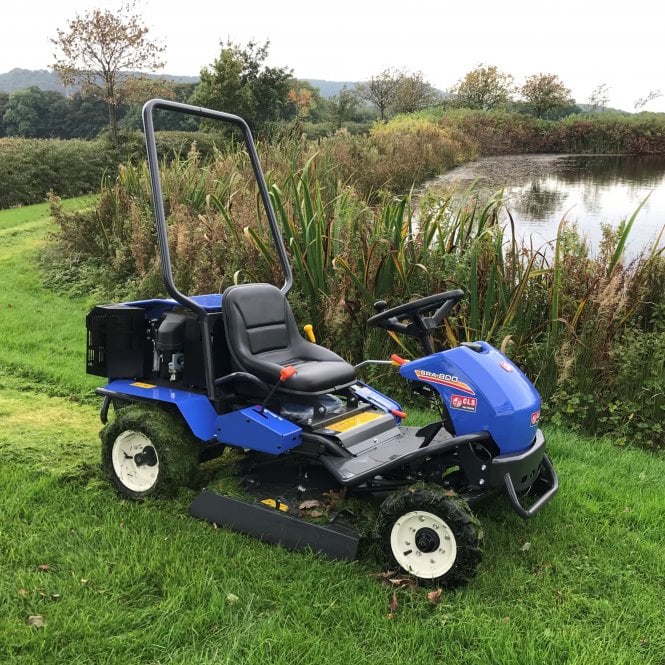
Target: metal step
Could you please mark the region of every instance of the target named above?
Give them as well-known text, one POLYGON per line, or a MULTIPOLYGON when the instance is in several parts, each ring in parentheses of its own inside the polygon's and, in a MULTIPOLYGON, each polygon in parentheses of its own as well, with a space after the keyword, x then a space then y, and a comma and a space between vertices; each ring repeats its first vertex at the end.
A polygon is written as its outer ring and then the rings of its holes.
POLYGON ((422 447, 425 440, 421 428, 410 427, 396 428, 392 430, 393 436, 379 439, 373 446, 363 450, 362 454, 352 457, 337 457, 330 455, 321 455, 320 460, 328 471, 344 486, 358 485, 374 477, 396 468, 427 457, 438 455, 463 445, 486 442, 489 437, 487 431, 453 437, 443 428, 437 433, 426 447, 422 447))

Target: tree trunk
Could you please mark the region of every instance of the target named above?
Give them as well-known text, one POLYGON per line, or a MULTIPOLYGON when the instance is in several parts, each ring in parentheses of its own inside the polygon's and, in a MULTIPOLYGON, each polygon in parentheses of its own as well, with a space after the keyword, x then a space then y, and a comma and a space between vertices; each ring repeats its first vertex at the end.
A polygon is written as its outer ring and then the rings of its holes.
POLYGON ((119 145, 119 133, 117 115, 117 107, 114 101, 107 100, 109 115, 109 128, 111 141, 113 146, 117 148, 119 145))

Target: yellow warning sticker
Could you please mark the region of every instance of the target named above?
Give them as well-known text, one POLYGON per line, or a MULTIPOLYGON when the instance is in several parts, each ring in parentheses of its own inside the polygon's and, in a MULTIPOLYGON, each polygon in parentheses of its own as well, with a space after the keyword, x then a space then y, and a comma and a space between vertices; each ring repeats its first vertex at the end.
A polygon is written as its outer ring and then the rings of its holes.
POLYGON ((283 512, 288 512, 289 508, 287 504, 284 503, 278 499, 269 498, 260 501, 260 503, 265 505, 271 508, 277 509, 283 512))
POLYGON ((364 412, 359 414, 342 420, 329 426, 329 429, 338 432, 345 432, 354 428, 372 421, 381 417, 382 414, 374 412, 364 412))
POLYGON ((139 382, 135 382, 129 385, 133 386, 146 389, 151 389, 156 387, 155 385, 139 382))

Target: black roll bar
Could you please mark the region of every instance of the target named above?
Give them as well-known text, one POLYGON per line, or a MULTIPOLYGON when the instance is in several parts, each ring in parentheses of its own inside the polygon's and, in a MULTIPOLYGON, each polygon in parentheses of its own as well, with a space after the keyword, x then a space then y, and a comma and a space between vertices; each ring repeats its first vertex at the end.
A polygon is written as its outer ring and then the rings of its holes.
POLYGON ((227 113, 162 99, 152 99, 144 105, 142 114, 148 163, 153 197, 153 206, 157 230, 163 280, 168 293, 181 305, 197 314, 202 327, 204 362, 208 395, 211 400, 215 398, 214 371, 210 338, 210 329, 206 309, 194 300, 181 292, 174 282, 168 240, 168 231, 165 214, 154 126, 154 111, 165 110, 220 121, 234 126, 241 130, 261 197, 284 276, 284 283, 280 290, 286 295, 293 285, 293 277, 283 240, 280 232, 256 149, 249 126, 241 117, 227 113))

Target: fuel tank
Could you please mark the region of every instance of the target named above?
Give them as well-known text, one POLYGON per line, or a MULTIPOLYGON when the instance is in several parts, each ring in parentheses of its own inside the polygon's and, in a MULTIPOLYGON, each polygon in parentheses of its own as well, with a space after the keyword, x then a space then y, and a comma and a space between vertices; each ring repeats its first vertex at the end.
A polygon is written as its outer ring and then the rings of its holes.
POLYGON ((540 396, 531 382, 512 361, 491 345, 483 341, 474 343, 473 347, 461 346, 408 362, 400 367, 400 373, 405 379, 427 383, 437 390, 450 415, 456 435, 470 434, 484 430, 489 432, 503 455, 528 449, 533 442, 539 422, 541 403, 540 396))

